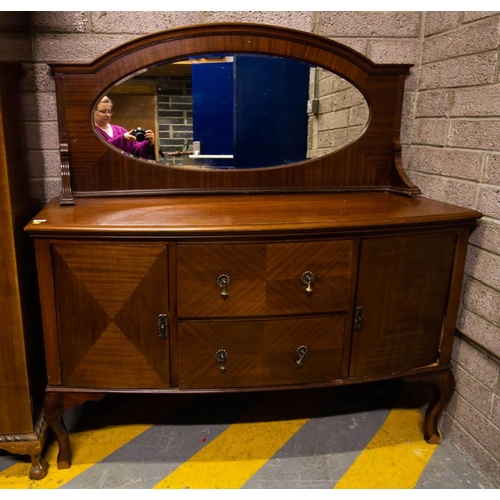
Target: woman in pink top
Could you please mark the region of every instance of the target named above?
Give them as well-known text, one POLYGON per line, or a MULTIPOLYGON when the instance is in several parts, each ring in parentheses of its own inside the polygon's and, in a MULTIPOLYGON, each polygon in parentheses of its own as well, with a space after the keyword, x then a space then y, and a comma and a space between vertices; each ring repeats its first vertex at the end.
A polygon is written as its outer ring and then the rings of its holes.
POLYGON ((129 131, 118 125, 113 125, 110 123, 113 112, 113 103, 109 97, 104 96, 98 104, 94 112, 94 123, 97 130, 106 141, 122 151, 138 157, 154 159, 154 151, 153 147, 155 139, 154 134, 151 130, 145 130, 144 141, 138 141, 132 133, 133 129, 129 131))

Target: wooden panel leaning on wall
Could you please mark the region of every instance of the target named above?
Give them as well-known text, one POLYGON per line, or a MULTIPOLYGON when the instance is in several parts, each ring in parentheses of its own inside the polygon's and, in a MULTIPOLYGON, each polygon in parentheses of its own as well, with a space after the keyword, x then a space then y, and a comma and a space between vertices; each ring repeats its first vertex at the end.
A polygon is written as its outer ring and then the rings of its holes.
POLYGON ((23 227, 39 208, 36 201, 30 195, 20 138, 19 111, 21 107, 18 91, 21 72, 20 65, 0 64, 0 219, 3 225, 0 241, 0 322, 1 328, 0 371, 0 447, 12 453, 31 456, 32 467, 29 473, 31 478, 39 479, 47 474, 47 464, 40 458, 48 428, 42 408, 46 380, 36 277, 35 260, 32 242, 22 232, 23 227))

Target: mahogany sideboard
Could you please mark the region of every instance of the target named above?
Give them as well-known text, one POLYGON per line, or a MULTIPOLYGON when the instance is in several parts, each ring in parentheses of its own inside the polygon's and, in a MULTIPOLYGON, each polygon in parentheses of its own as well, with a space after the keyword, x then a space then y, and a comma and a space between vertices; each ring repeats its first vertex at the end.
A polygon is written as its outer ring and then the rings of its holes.
POLYGON ((118 47, 90 64, 52 65, 56 81, 62 176, 62 197, 52 200, 25 228, 35 241, 47 367, 45 415, 59 442, 58 468, 67 468, 72 463, 69 436, 62 417, 66 406, 111 393, 173 393, 270 390, 325 387, 399 378, 432 384, 433 394, 425 415, 424 436, 429 443, 439 443, 438 419, 454 391, 451 357, 469 235, 481 215, 477 211, 425 198, 403 171, 399 138, 404 81, 409 65, 376 65, 358 53, 331 40, 295 30, 254 24, 223 23, 175 29, 142 37, 118 47), (103 143, 90 118, 102 95, 127 78, 162 63, 183 61, 190 56, 227 53, 293 58, 344 77, 366 99, 367 120, 350 143, 302 161, 245 169, 220 169, 197 165, 171 166, 136 158, 103 143))
POLYGON ((469 232, 479 213, 421 197, 409 198, 387 193, 322 194, 188 196, 184 197, 82 199, 73 207, 60 207, 58 199, 49 204, 27 228, 35 239, 48 369, 46 417, 56 433, 62 450, 58 462, 60 469, 70 465, 69 441, 62 419, 65 398, 108 392, 167 392, 296 388, 354 383, 400 377, 433 383, 435 395, 426 413, 424 435, 430 444, 440 441, 437 420, 455 388, 450 362, 469 232))

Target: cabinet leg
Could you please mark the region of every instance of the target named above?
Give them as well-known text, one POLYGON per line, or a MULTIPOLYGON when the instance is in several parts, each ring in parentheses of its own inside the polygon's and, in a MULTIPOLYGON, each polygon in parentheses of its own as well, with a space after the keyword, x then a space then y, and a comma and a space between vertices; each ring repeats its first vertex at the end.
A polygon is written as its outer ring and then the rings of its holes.
POLYGON ((48 465, 47 461, 43 460, 41 457, 41 453, 31 454, 31 461, 32 465, 29 471, 28 475, 30 479, 34 479, 38 480, 43 478, 47 475, 48 469, 48 465))
POLYGON ((68 469, 71 465, 71 452, 69 434, 63 420, 64 405, 63 394, 57 393, 47 393, 45 401, 45 412, 46 418, 56 437, 59 447, 59 451, 57 461, 57 465, 58 469, 68 469))
POLYGON ((451 398, 455 389, 455 379, 451 369, 447 369, 436 372, 428 373, 405 379, 412 382, 420 381, 431 384, 433 389, 430 401, 425 414, 424 427, 424 438, 427 443, 432 444, 438 444, 441 440, 442 436, 438 428, 438 420, 442 412, 451 398))

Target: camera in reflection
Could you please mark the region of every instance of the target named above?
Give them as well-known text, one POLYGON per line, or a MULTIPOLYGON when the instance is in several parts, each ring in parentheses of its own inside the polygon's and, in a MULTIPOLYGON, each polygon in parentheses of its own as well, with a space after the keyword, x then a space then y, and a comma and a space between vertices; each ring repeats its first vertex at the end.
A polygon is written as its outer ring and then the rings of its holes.
POLYGON ((143 142, 145 139, 145 134, 146 132, 142 127, 138 127, 133 130, 132 134, 136 139, 137 142, 143 142))

